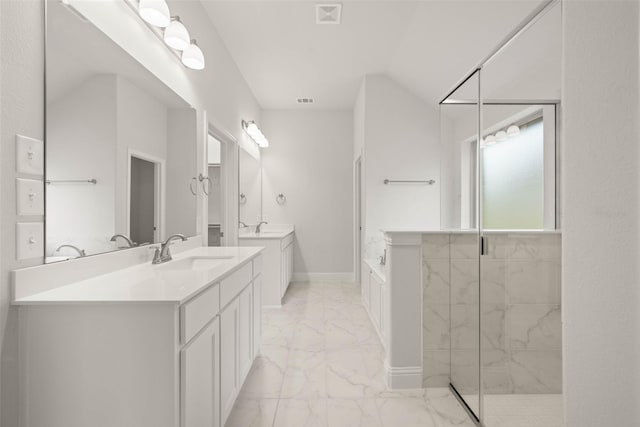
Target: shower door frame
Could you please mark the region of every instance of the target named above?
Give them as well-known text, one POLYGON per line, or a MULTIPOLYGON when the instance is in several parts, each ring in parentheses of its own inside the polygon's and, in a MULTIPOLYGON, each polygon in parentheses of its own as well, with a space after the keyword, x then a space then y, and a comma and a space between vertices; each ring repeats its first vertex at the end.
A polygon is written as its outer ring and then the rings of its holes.
MULTIPOLYGON (((473 422, 480 427, 484 427, 483 355, 482 344, 482 256, 486 254, 487 240, 484 232, 483 219, 482 174, 481 136, 484 128, 483 117, 483 105, 555 105, 556 139, 556 151, 557 145, 559 108, 560 100, 512 100, 508 101, 490 100, 484 101, 482 87, 483 68, 487 64, 510 45, 548 12, 554 8, 562 0, 547 0, 536 8, 510 33, 475 67, 468 73, 440 100, 439 105, 445 104, 476 105, 476 102, 455 101, 447 102, 448 98, 452 95, 477 73, 478 77, 478 87, 477 100, 478 110, 475 165, 475 186, 474 190, 476 202, 475 222, 475 228, 478 232, 478 318, 479 357, 478 364, 479 369, 478 376, 479 385, 478 396, 478 412, 477 416, 462 396, 456 389, 450 378, 449 387, 453 394, 467 412, 473 422)), ((558 224, 557 210, 558 190, 558 183, 556 179, 556 228, 558 224)), ((556 175, 557 173, 557 155, 556 157, 556 175)))

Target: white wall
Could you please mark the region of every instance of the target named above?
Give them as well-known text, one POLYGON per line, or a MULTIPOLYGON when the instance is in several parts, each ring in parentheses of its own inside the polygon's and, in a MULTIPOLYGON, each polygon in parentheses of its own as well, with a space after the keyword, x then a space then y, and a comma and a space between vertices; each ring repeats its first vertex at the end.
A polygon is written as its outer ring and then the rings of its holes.
MULTIPOLYGON (((16 268, 36 264, 42 261, 18 262, 15 258, 15 227, 16 219, 15 192, 15 133, 43 139, 44 57, 43 2, 35 0, 2 0, 0 4, 0 50, 2 54, 0 63, 1 89, 2 94, 0 118, 1 130, 1 162, 0 195, 3 201, 0 210, 1 259, 0 272, 0 337, 2 360, 0 372, 2 401, 1 426, 17 426, 17 360, 17 318, 15 310, 10 307, 10 271, 16 268)), ((187 70, 141 22, 123 2, 83 2, 85 14, 113 39, 170 87, 198 110, 199 147, 198 170, 206 174, 205 142, 206 136, 205 109, 207 120, 241 144, 247 138, 241 128, 241 119, 260 120, 260 108, 200 3, 193 1, 169 1, 172 14, 181 16, 204 52, 208 67, 203 71, 187 70)), ((199 233, 206 233, 206 207, 200 192, 198 208, 199 233)), ((232 160, 227 170, 229 187, 237 189, 237 171, 232 160)), ((232 190, 228 205, 231 215, 237 217, 237 192, 232 190)), ((234 236, 226 235, 227 243, 235 243, 234 236)), ((231 153, 231 159, 238 155, 231 153)))
MULTIPOLYGON (((167 108, 157 99, 136 86, 123 77, 117 77, 117 122, 116 171, 116 201, 115 205, 116 223, 116 229, 118 233, 127 233, 129 220, 127 209, 128 199, 128 181, 129 169, 128 158, 130 150, 137 153, 146 160, 167 160, 167 126, 157 126, 167 123, 167 108)), ((185 230, 184 233, 193 234, 193 230, 185 230)), ((163 190, 162 198, 166 195, 166 189, 163 190)), ((191 151, 185 147, 183 151, 191 151)), ((196 169, 192 165, 192 170, 196 169)))
POLYGON ((365 258, 376 258, 381 255, 384 248, 381 227, 409 227, 438 229, 440 225, 440 207, 439 113, 436 107, 427 104, 386 76, 380 75, 367 75, 364 80, 364 157, 365 179, 364 183, 366 220, 365 225, 365 258), (393 180, 436 180, 434 185, 397 184, 384 186, 383 182, 386 178, 393 180))
MULTIPOLYGON (((0 228, 1 241, 0 290, 0 345, 2 361, 0 370, 2 406, 0 424, 4 426, 17 426, 15 409, 18 405, 17 382, 18 365, 17 344, 17 318, 15 308, 9 307, 10 295, 10 270, 41 263, 42 260, 17 261, 15 254, 15 225, 17 221, 15 198, 15 134, 21 134, 40 139, 44 136, 43 122, 44 118, 44 73, 44 40, 42 23, 43 13, 43 5, 40 1, 0 1, 0 69, 2 97, 0 101, 0 121, 2 130, 0 148, 0 177, 2 203, 0 208, 2 221, 0 228)), ((31 221, 41 221, 43 217, 33 217, 31 221)))
POLYGON ((637 2, 588 2, 566 1, 563 13, 563 154, 563 287, 563 333, 566 416, 568 427, 640 426, 640 326, 639 223, 640 219, 639 196, 639 69, 638 65, 639 39, 639 14, 637 2))
POLYGON ((270 147, 261 150, 263 173, 263 219, 273 224, 294 224, 296 229, 296 246, 294 254, 294 279, 326 279, 353 280, 353 225, 352 221, 353 199, 353 115, 351 111, 263 111, 262 124, 263 130, 270 142, 270 147), (282 192, 288 199, 284 205, 276 204, 276 196, 282 192))
POLYGON ((46 255, 53 256, 58 245, 71 244, 85 250, 89 255, 115 249, 109 239, 115 232, 116 159, 117 123, 117 77, 113 75, 95 75, 48 105, 48 124, 49 128, 46 154, 47 178, 54 180, 81 180, 96 179, 98 184, 52 184, 47 186, 47 222, 46 255))

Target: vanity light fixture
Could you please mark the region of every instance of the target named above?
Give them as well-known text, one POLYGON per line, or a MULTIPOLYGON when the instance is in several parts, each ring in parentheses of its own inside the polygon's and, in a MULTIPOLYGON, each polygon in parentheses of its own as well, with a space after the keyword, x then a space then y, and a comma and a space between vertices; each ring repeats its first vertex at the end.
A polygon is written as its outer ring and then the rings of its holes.
POLYGON ((191 41, 189 33, 185 26, 181 23, 179 16, 171 17, 171 23, 165 28, 163 37, 164 41, 168 46, 180 51, 184 51, 191 46, 191 41))
POLYGON ((139 0, 138 12, 143 20, 152 25, 163 28, 169 26, 171 22, 170 12, 167 4, 165 0, 139 0))
POLYGON ((259 147, 264 148, 268 147, 269 143, 267 139, 254 121, 247 122, 242 119, 242 126, 245 131, 253 140, 259 147))
POLYGON ((495 136, 497 142, 502 142, 506 140, 507 139, 507 135, 506 132, 501 130, 502 131, 498 131, 495 136))
POLYGON ((496 143, 496 137, 492 134, 485 137, 481 145, 482 146, 487 146, 492 145, 496 143))
POLYGON ((185 50, 182 53, 181 59, 183 64, 187 67, 196 70, 201 70, 205 68, 205 61, 203 53, 197 44, 195 39, 191 39, 190 46, 185 50))
POLYGON ((506 132, 506 135, 509 137, 514 137, 519 135, 520 133, 520 129, 519 127, 515 125, 510 125, 512 126, 509 126, 506 132))

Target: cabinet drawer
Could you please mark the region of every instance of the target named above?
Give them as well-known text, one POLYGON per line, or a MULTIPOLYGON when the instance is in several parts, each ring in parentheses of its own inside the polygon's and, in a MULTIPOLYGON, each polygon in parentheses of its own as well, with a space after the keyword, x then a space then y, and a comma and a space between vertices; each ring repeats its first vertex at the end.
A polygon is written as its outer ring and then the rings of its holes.
POLYGON ((261 274, 262 270, 262 255, 260 255, 253 259, 253 277, 256 277, 261 274))
POLYGON ((224 307, 240 293, 252 280, 253 272, 252 263, 250 262, 241 267, 241 268, 228 277, 222 280, 220 286, 220 306, 224 307))
POLYGON ((288 246, 293 243, 294 235, 292 232, 291 234, 290 234, 281 240, 281 250, 283 250, 288 246))
POLYGON ((217 284, 212 286, 188 302, 181 306, 181 344, 184 344, 191 340, 205 325, 219 313, 220 307, 220 288, 217 284))

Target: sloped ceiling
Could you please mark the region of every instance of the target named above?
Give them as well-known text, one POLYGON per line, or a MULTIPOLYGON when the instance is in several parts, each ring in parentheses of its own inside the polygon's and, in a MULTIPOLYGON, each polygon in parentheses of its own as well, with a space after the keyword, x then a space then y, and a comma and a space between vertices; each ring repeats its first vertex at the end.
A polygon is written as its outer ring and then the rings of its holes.
POLYGON ((203 6, 263 109, 352 109, 362 77, 367 74, 386 74, 426 101, 435 103, 461 78, 476 65, 526 17, 539 5, 540 1, 513 0, 509 1, 459 0, 437 1, 343 1, 341 25, 316 25, 315 20, 315 2, 301 1, 230 1, 202 0, 203 6), (314 106, 299 106, 296 101, 299 97, 314 97, 314 106))

